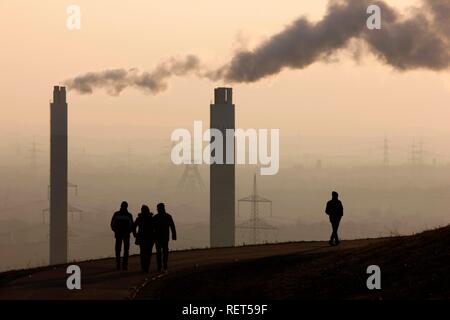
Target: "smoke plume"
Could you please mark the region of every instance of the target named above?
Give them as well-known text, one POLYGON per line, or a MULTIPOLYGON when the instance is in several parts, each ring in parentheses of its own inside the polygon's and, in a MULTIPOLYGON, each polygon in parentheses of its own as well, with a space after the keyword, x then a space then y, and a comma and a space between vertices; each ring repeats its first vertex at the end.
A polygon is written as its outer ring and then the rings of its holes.
POLYGON ((238 52, 232 59, 229 65, 221 71, 221 75, 230 82, 254 82, 266 77, 279 73, 282 69, 302 69, 317 61, 324 60, 341 49, 346 49, 351 39, 363 41, 367 44, 368 49, 381 61, 399 70, 410 70, 420 68, 435 70, 447 69, 450 64, 449 25, 450 13, 448 0, 429 0, 425 1, 422 8, 417 10, 409 17, 405 17, 382 1, 352 0, 330 2, 327 12, 323 19, 314 23, 303 17, 298 19, 281 32, 273 36, 253 50, 249 51, 238 52), (367 28, 366 23, 368 16, 366 12, 367 8, 371 4, 377 4, 381 9, 382 25, 380 30, 371 30, 367 28))
POLYGON ((198 73, 200 66, 200 61, 195 55, 189 55, 184 58, 172 58, 160 64, 151 72, 140 72, 137 68, 129 69, 115 69, 98 72, 90 72, 65 81, 64 83, 70 90, 74 90, 82 94, 91 94, 96 88, 105 88, 110 95, 119 95, 126 87, 134 87, 153 94, 157 94, 167 89, 167 79, 173 76, 183 76, 192 73, 198 73))
POLYGON ((88 73, 67 81, 68 87, 81 93, 92 93, 95 88, 105 88, 110 94, 118 94, 127 87, 136 87, 155 94, 167 89, 167 81, 170 77, 191 74, 214 81, 222 81, 230 83, 255 82, 267 77, 275 75, 286 69, 303 69, 318 61, 327 61, 340 50, 349 49, 350 42, 354 40, 364 44, 364 53, 372 53, 379 61, 401 71, 406 71, 420 68, 437 71, 447 70, 450 66, 450 0, 423 0, 421 8, 416 8, 406 15, 391 7, 384 1, 354 0, 330 0, 325 16, 317 22, 310 21, 305 17, 301 17, 289 25, 282 31, 272 36, 252 50, 237 51, 229 62, 217 69, 209 69, 202 65, 198 57, 190 55, 183 59, 171 59, 159 65, 152 72, 140 72, 135 69, 127 70, 121 69, 111 70, 95 73, 88 73), (381 9, 381 19, 382 23, 380 31, 367 29, 366 21, 369 16, 366 11, 369 5, 378 5, 381 9))

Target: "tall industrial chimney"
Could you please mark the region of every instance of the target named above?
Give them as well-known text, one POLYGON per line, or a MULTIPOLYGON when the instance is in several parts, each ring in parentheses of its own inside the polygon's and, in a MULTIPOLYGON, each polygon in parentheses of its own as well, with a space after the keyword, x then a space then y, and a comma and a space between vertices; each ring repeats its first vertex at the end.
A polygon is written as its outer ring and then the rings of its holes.
POLYGON ((68 106, 66 102, 66 92, 65 87, 54 86, 53 95, 53 101, 50 105, 50 122, 51 130, 50 134, 51 138, 50 157, 50 264, 58 264, 67 262, 68 237, 68 106))
POLYGON ((210 127, 221 130, 223 137, 223 164, 217 164, 215 163, 210 165, 210 247, 219 247, 234 246, 235 242, 235 164, 226 164, 226 148, 227 142, 226 129, 235 129, 235 107, 232 103, 232 88, 216 88, 214 94, 214 104, 210 104, 210 127))

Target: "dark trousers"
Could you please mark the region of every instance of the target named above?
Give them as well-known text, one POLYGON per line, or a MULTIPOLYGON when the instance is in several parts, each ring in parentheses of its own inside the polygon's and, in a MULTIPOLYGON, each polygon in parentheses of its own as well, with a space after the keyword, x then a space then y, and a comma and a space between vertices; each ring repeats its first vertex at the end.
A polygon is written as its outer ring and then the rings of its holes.
POLYGON ((338 234, 338 230, 341 218, 341 216, 334 217, 330 216, 330 220, 332 227, 332 233, 330 238, 330 242, 338 243, 339 241, 338 234))
POLYGON ((164 270, 166 270, 168 266, 168 256, 169 252, 168 245, 168 241, 156 241, 157 264, 158 271, 161 271, 161 262, 162 262, 164 270))
POLYGON ((141 267, 142 271, 147 272, 149 272, 150 265, 152 252, 153 247, 154 243, 152 241, 150 242, 140 244, 140 259, 141 267))
POLYGON ((122 266, 123 270, 126 270, 128 265, 128 261, 130 242, 130 236, 129 234, 127 235, 116 235, 115 250, 116 259, 116 263, 117 269, 120 269, 121 264, 120 263, 120 259, 122 243, 123 243, 123 246, 124 250, 123 255, 122 266))

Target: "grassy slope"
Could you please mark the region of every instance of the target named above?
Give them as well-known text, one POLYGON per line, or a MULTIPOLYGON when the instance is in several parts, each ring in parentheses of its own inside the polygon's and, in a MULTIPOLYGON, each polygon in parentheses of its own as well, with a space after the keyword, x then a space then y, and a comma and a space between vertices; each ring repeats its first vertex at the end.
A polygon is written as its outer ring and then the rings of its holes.
POLYGON ((443 228, 425 232, 418 235, 388 239, 384 242, 357 249, 342 249, 338 247, 331 253, 317 251, 283 256, 278 256, 246 262, 238 262, 219 266, 199 268, 169 275, 154 282, 142 292, 140 298, 163 299, 218 299, 222 300, 243 298, 266 299, 443 299, 450 299, 450 226, 443 228), (382 290, 368 290, 366 286, 366 267, 373 264, 379 265, 382 272, 382 290))

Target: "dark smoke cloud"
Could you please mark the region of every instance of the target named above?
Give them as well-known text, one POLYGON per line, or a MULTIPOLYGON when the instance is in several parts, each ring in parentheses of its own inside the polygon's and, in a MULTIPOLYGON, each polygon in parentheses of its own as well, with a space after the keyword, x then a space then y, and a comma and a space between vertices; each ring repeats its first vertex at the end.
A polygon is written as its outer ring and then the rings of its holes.
POLYGON ((229 63, 217 69, 206 69, 196 56, 190 55, 182 59, 171 59, 159 65, 152 72, 140 72, 135 69, 127 70, 121 69, 111 70, 95 73, 88 73, 67 81, 68 87, 81 93, 92 93, 95 88, 104 88, 111 94, 118 94, 127 87, 135 87, 151 93, 156 94, 166 89, 168 77, 192 74, 215 81, 224 81, 229 83, 254 82, 266 77, 275 75, 285 69, 303 69, 318 61, 330 62, 339 50, 351 49, 355 41, 364 44, 365 50, 353 53, 356 60, 368 51, 375 55, 380 61, 400 71, 404 71, 422 68, 436 71, 447 70, 450 66, 450 0, 422 0, 422 6, 406 16, 390 6, 384 1, 354 0, 330 0, 325 16, 319 21, 313 22, 304 17, 299 18, 279 33, 272 36, 254 49, 240 51, 234 54, 229 63), (377 4, 381 9, 382 25, 381 30, 369 30, 366 25, 368 16, 366 12, 368 5, 377 4))
POLYGON ((253 50, 238 52, 232 59, 229 65, 219 71, 219 76, 231 82, 254 82, 266 77, 279 73, 282 69, 302 69, 317 61, 324 61, 332 54, 341 49, 346 49, 352 39, 362 40, 366 42, 370 51, 383 62, 399 70, 408 70, 420 68, 435 70, 449 69, 450 63, 449 27, 450 11, 450 0, 425 0, 422 8, 406 18, 382 1, 348 0, 330 2, 327 12, 323 19, 314 23, 303 17, 297 20, 281 32, 273 36, 253 50), (376 4, 381 8, 382 24, 381 30, 369 30, 366 25, 368 15, 365 10, 371 4, 376 4))
POLYGON ((167 80, 173 76, 183 76, 192 73, 198 73, 200 66, 200 61, 195 55, 189 55, 183 58, 172 58, 160 64, 151 72, 140 72, 137 68, 129 69, 119 69, 107 70, 99 72, 90 72, 65 81, 64 83, 70 90, 74 90, 82 94, 91 94, 97 88, 105 88, 110 95, 119 95, 126 87, 134 87, 148 93, 155 94, 164 91, 167 87, 167 80))
POLYGON ((434 17, 434 21, 437 27, 440 31, 442 35, 446 36, 448 41, 450 41, 450 0, 430 0, 426 2, 428 9, 432 11, 434 17))
MULTIPOLYGON (((362 36, 369 45, 372 52, 381 60, 397 69, 404 71, 415 69, 423 68, 437 71, 447 69, 450 64, 450 47, 448 39, 440 25, 443 17, 439 17, 436 11, 432 10, 431 11, 417 10, 413 16, 405 20, 400 20, 400 15, 393 13, 393 17, 392 21, 386 21, 378 32, 365 31, 362 36), (431 14, 434 18, 430 20, 427 16, 431 14)), ((447 17, 447 22, 450 17, 450 10, 439 14, 447 17)), ((431 0, 426 3, 430 4, 437 0, 431 0)))

